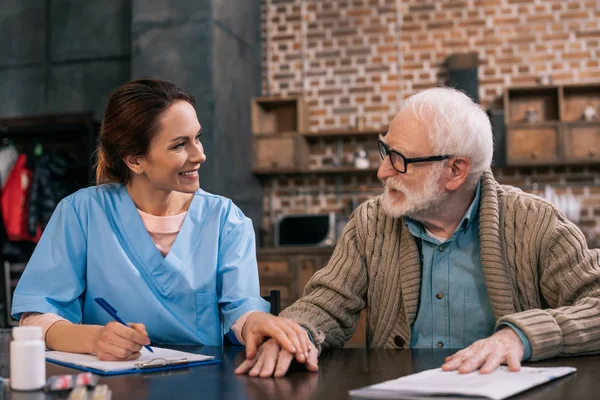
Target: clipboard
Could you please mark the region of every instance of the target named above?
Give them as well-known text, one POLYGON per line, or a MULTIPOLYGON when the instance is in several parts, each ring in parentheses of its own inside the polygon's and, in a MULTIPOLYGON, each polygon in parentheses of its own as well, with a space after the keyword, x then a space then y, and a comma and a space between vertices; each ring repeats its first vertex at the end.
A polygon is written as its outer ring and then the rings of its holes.
POLYGON ((150 372, 155 372, 189 368, 192 367, 217 364, 221 363, 221 360, 211 356, 184 352, 156 347, 153 346, 154 354, 144 349, 142 351, 142 355, 138 360, 128 361, 99 361, 96 356, 91 354, 81 354, 52 351, 46 351, 46 361, 51 363, 92 373, 104 376, 109 376, 150 372))

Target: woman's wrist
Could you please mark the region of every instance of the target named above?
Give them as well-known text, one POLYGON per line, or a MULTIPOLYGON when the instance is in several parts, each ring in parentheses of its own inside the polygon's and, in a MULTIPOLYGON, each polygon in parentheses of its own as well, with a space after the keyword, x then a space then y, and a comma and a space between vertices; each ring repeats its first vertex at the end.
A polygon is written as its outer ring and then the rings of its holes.
POLYGON ((70 352, 85 353, 96 353, 96 343, 103 327, 98 325, 89 325, 73 324, 67 321, 59 321, 49 328, 46 337, 46 346, 50 349, 70 352))
POLYGON ((103 327, 104 326, 96 325, 89 325, 90 333, 91 334, 87 335, 88 340, 86 353, 97 353, 96 345, 101 334, 103 327))

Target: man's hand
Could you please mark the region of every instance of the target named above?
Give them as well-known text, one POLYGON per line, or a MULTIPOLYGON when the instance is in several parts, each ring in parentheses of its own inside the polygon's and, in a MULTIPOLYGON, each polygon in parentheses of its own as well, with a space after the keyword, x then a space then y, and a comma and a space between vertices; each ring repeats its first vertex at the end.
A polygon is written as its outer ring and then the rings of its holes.
POLYGON ((522 341, 513 329, 506 327, 488 338, 477 341, 470 346, 445 359, 445 363, 441 366, 444 371, 452 371, 458 369, 459 373, 464 374, 472 372, 478 369, 480 373, 484 374, 493 372, 502 364, 508 364, 509 370, 515 372, 520 370, 521 363, 525 350, 522 341))
MULTIPOLYGON (((289 352, 282 348, 278 342, 274 339, 270 339, 261 345, 253 359, 246 359, 235 371, 236 374, 247 374, 253 377, 259 376, 263 378, 272 376, 277 377, 283 377, 286 373, 291 363, 294 358, 294 354, 289 352)), ((307 360, 304 363, 308 371, 315 372, 318 370, 318 351, 313 345, 308 354, 307 360)))
POLYGON ((306 331, 299 324, 292 320, 261 312, 254 312, 248 316, 242 330, 242 337, 246 346, 246 356, 247 360, 253 360, 256 355, 258 347, 264 342, 266 338, 273 338, 289 353, 294 354, 298 362, 305 363, 313 346, 306 331))

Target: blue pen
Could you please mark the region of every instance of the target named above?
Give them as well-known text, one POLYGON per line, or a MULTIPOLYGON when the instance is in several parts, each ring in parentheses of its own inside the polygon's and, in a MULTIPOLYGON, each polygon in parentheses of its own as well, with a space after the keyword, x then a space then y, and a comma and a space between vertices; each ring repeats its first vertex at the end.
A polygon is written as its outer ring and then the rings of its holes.
MULTIPOLYGON (((104 299, 100 297, 98 297, 94 299, 97 304, 98 304, 117 321, 122 324, 128 327, 130 326, 122 319, 118 316, 117 311, 114 307, 113 307, 104 299)), ((144 346, 147 350, 153 353, 153 351, 149 345, 145 345, 147 346, 144 346)))

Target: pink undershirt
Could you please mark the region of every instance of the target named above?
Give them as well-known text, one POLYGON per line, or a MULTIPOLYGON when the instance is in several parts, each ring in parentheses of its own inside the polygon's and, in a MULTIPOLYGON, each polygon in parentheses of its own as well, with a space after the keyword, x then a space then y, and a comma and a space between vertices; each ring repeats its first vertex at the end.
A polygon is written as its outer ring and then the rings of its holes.
MULTIPOLYGON (((144 212, 138 209, 139 214, 155 245, 164 257, 167 255, 185 219, 187 212, 171 216, 155 216, 144 212)), ((41 313, 31 312, 22 314, 20 321, 20 326, 40 326, 43 330, 43 338, 51 326, 60 321, 70 322, 54 313, 41 313)), ((240 317, 231 328, 235 334, 240 343, 244 344, 241 331, 248 315, 254 311, 249 311, 240 317)))

